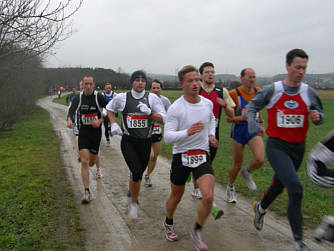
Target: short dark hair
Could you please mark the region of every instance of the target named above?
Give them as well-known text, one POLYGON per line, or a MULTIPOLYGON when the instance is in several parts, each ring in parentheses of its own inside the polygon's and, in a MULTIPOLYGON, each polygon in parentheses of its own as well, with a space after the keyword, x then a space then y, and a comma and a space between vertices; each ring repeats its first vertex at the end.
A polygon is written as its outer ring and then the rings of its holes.
POLYGON ((182 82, 185 74, 189 73, 190 72, 195 72, 199 73, 198 72, 197 68, 191 65, 187 65, 183 67, 178 73, 178 77, 180 82, 182 82))
POLYGON ((162 81, 158 80, 159 79, 154 79, 152 82, 151 87, 152 89, 152 84, 155 83, 159 83, 160 84, 160 88, 163 89, 163 86, 162 81))
POLYGON ((287 53, 286 58, 286 63, 289 65, 291 65, 292 62, 295 57, 306 58, 308 60, 309 57, 308 56, 304 50, 300 49, 294 49, 292 50, 291 50, 287 53))
POLYGON ((209 62, 205 62, 200 66, 199 70, 200 74, 203 74, 203 71, 205 67, 213 67, 214 69, 214 67, 213 63, 209 62))

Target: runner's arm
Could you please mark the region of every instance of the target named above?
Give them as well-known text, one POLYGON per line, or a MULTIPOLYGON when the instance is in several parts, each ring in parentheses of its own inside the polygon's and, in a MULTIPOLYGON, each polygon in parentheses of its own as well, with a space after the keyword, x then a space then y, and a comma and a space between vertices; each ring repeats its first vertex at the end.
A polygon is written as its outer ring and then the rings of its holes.
POLYGON ((266 86, 255 94, 254 98, 248 103, 247 108, 247 115, 248 129, 249 133, 253 134, 257 134, 261 131, 261 127, 256 119, 256 113, 264 108, 269 102, 274 92, 274 84, 273 84, 266 86))
POLYGON ((178 131, 180 115, 179 116, 180 112, 176 109, 179 107, 175 106, 171 106, 167 113, 167 115, 164 130, 164 139, 166 144, 174 144, 188 137, 188 129, 185 129, 178 131))
POLYGON ((152 110, 152 112, 151 116, 154 121, 160 124, 164 124, 166 118, 166 114, 164 106, 160 98, 156 95, 152 93, 150 93, 148 97, 150 106, 152 110))
POLYGON ((313 88, 309 86, 308 90, 308 94, 311 102, 311 113, 313 109, 319 113, 320 119, 315 121, 312 120, 312 121, 315 125, 319 125, 323 123, 325 115, 324 115, 322 103, 318 95, 313 88))

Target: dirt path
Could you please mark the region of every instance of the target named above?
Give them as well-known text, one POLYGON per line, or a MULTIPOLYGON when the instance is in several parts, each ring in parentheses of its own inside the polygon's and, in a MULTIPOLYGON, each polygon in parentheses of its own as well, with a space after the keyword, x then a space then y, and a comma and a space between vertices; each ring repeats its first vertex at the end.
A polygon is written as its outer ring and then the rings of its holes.
MULTIPOLYGON (((66 107, 52 102, 52 97, 45 97, 37 103, 51 114, 51 122, 61 142, 61 152, 63 156, 63 161, 70 181, 72 185, 81 216, 82 225, 85 231, 87 241, 86 250, 139 250, 152 251, 194 250, 189 232, 196 215, 196 205, 200 202, 191 198, 191 185, 187 186, 183 199, 176 212, 174 220, 176 231, 180 238, 178 242, 172 243, 165 240, 162 225, 165 209, 165 202, 169 194, 169 174, 170 162, 159 156, 157 167, 152 176, 153 188, 147 188, 142 186, 140 195, 139 216, 137 220, 129 220, 127 216, 127 199, 126 194, 128 183, 129 172, 120 151, 120 136, 114 136, 111 141, 111 147, 105 147, 105 140, 103 135, 100 149, 101 163, 104 177, 98 181, 94 177, 95 168, 91 168, 90 182, 93 199, 89 205, 80 204, 83 189, 81 179, 80 166, 76 159, 75 140, 71 129, 66 128, 65 120, 67 111, 66 107)), ((210 250, 242 251, 283 250, 294 250, 294 244, 292 240, 290 228, 285 218, 275 216, 269 212, 265 218, 264 230, 256 231, 252 223, 253 213, 249 199, 238 196, 238 203, 234 205, 226 203, 223 199, 226 190, 220 185, 216 185, 215 192, 215 202, 224 209, 225 214, 220 220, 216 221, 210 216, 205 226, 204 235, 210 250)), ((327 243, 318 244, 311 239, 311 232, 306 231, 306 242, 310 250, 320 251, 325 250, 333 250, 333 246, 327 243)))

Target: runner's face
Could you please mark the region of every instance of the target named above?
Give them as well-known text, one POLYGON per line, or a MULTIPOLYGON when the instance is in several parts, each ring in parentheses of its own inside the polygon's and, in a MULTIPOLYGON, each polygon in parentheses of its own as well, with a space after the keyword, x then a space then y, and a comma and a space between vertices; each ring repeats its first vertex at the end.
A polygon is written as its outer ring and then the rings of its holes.
POLYGON ((85 77, 83 80, 83 86, 85 94, 92 94, 94 90, 95 84, 92 77, 85 77))
POLYGON ((256 78, 255 73, 252 69, 248 69, 245 71, 245 75, 241 77, 241 81, 243 85, 247 88, 252 88, 254 87, 254 83, 256 78))
POLYGON ((182 82, 180 82, 180 86, 181 86, 184 92, 184 95, 189 96, 195 96, 199 95, 200 81, 199 75, 197 72, 193 71, 185 74, 182 82))
POLYGON ((160 96, 161 92, 161 87, 159 83, 155 82, 153 82, 151 88, 151 92, 159 96, 160 96))
POLYGON ((201 77, 204 83, 208 84, 210 85, 214 83, 214 79, 215 73, 214 68, 210 66, 206 66, 208 67, 204 67, 203 72, 201 75, 201 77))
POLYGON ((105 91, 107 94, 111 93, 111 87, 112 86, 108 85, 106 86, 105 87, 105 91))
POLYGON ((144 78, 140 77, 138 78, 137 78, 134 80, 132 85, 133 85, 134 92, 135 91, 139 93, 142 92, 145 88, 146 84, 146 80, 144 78))
POLYGON ((301 82, 306 72, 307 64, 308 60, 305 58, 295 57, 290 65, 287 64, 286 66, 288 74, 289 79, 293 82, 297 84, 301 82))
POLYGON ((72 93, 75 94, 76 92, 76 88, 72 88, 72 93))

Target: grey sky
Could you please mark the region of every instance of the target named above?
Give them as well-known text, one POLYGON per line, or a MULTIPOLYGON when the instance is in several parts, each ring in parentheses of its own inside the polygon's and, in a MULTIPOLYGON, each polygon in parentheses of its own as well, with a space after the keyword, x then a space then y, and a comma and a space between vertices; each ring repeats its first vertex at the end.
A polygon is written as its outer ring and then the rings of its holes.
POLYGON ((119 66, 125 72, 131 72, 138 69, 143 69, 150 73, 175 74, 176 70, 187 64, 198 66, 205 61, 214 62, 217 73, 229 73, 238 75, 243 67, 253 67, 258 75, 272 75, 285 72, 285 56, 287 51, 294 48, 303 48, 310 56, 308 73, 321 73, 334 72, 334 0, 282 0, 278 1, 260 0, 247 1, 243 0, 104 0, 84 0, 83 6, 74 17, 73 24, 74 33, 70 38, 58 45, 55 51, 56 55, 47 57, 46 66, 51 67, 96 67, 111 68, 117 71, 119 66))

